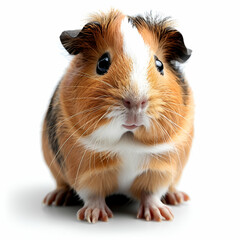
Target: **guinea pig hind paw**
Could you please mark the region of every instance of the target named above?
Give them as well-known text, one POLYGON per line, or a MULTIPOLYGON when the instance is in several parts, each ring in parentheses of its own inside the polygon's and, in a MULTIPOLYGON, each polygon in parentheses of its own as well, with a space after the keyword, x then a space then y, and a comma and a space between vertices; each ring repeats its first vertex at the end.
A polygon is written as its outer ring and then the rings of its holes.
POLYGON ((162 199, 163 202, 170 205, 178 205, 189 200, 190 200, 190 198, 186 193, 178 191, 173 191, 175 192, 167 192, 163 198, 162 199))
POLYGON ((50 206, 52 205, 56 206, 60 206, 71 205, 73 205, 69 203, 73 203, 74 196, 73 196, 74 194, 72 190, 65 188, 59 188, 47 194, 43 201, 43 204, 50 206))

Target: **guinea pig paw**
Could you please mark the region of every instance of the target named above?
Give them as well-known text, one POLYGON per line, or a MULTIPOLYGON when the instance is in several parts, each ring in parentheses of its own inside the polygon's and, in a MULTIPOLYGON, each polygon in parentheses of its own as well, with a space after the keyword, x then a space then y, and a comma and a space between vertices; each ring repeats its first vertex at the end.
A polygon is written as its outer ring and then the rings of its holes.
POLYGON ((59 206, 67 205, 67 203, 72 194, 71 190, 70 190, 67 188, 59 188, 47 194, 43 201, 43 204, 50 206, 52 205, 59 206))
POLYGON ((177 191, 171 192, 167 192, 165 196, 162 199, 163 202, 170 205, 178 205, 189 200, 190 200, 190 198, 186 193, 179 191, 175 190, 177 191))
POLYGON ((175 217, 174 216, 170 208, 164 204, 155 196, 153 196, 149 195, 149 196, 142 198, 138 212, 137 217, 139 219, 143 218, 147 221, 153 220, 155 221, 159 221, 159 223, 162 219, 162 217, 166 219, 168 221, 173 219, 175 217))
POLYGON ((72 189, 66 187, 64 188, 58 188, 55 190, 47 194, 43 201, 43 204, 50 206, 52 205, 57 206, 71 206, 79 204, 81 202, 76 194, 72 189))
POLYGON ((112 211, 109 209, 104 200, 102 201, 104 202, 98 202, 87 204, 77 212, 77 216, 78 220, 86 220, 90 223, 95 223, 99 220, 106 222, 108 221, 108 218, 112 218, 113 216, 112 211))

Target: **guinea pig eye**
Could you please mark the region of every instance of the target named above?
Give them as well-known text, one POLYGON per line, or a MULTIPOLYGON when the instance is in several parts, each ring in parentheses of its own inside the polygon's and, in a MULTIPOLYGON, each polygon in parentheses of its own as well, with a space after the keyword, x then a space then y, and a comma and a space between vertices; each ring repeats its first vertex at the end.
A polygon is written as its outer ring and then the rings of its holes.
POLYGON ((107 73, 108 70, 111 64, 110 61, 110 57, 109 53, 104 53, 99 59, 98 61, 96 70, 97 74, 101 75, 105 75, 103 74, 107 73))
POLYGON ((161 74, 162 75, 164 75, 164 70, 163 72, 164 67, 162 62, 155 56, 154 57, 155 61, 155 65, 157 69, 161 74))

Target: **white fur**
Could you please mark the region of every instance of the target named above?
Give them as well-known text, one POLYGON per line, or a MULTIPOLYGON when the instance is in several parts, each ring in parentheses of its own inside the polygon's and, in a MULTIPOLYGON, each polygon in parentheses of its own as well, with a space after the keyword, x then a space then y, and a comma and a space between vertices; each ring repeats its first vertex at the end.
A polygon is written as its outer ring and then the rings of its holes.
POLYGON ((153 154, 161 155, 166 154, 170 151, 174 151, 174 143, 168 143, 152 145, 151 146, 145 145, 135 140, 134 141, 133 133, 126 131, 117 120, 112 120, 110 123, 99 128, 90 135, 86 137, 80 139, 80 144, 84 144, 84 147, 92 151, 99 152, 107 152, 112 153, 117 155, 121 161, 121 166, 119 170, 118 179, 119 188, 117 192, 128 194, 128 191, 136 177, 146 170, 142 167, 147 164, 150 158, 153 154))
POLYGON ((80 190, 77 192, 77 193, 81 200, 82 199, 84 202, 85 204, 91 196, 91 193, 88 189, 84 188, 80 190))
POLYGON ((151 56, 150 49, 144 42, 143 38, 142 37, 135 26, 134 28, 131 23, 128 22, 128 18, 126 17, 125 17, 122 22, 121 27, 121 31, 123 38, 123 46, 124 54, 128 56, 131 60, 132 61, 132 65, 130 79, 130 86, 132 85, 133 86, 137 85, 138 89, 138 93, 140 98, 146 96, 149 88, 149 84, 147 78, 147 76, 148 68, 151 56))
POLYGON ((122 127, 121 122, 117 125, 117 121, 112 120, 110 123, 103 126, 94 131, 93 133, 86 137, 80 139, 80 143, 90 150, 98 152, 109 152, 118 154, 124 152, 129 151, 135 154, 165 154, 169 152, 174 150, 174 143, 167 143, 151 145, 146 145, 142 143, 135 140, 134 139, 132 134, 124 128, 122 127))
POLYGON ((143 167, 146 162, 147 162, 148 158, 147 154, 143 154, 132 152, 129 148, 128 151, 122 151, 119 155, 120 158, 122 162, 121 166, 119 170, 118 179, 118 191, 119 193, 130 194, 129 189, 131 186, 135 178, 142 173, 143 173, 143 167))

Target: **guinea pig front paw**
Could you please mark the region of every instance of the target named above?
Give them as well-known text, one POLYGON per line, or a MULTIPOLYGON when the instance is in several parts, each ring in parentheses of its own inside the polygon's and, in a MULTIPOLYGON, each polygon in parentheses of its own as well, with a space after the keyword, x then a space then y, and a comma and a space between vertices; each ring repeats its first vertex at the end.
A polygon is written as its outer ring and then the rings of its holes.
POLYGON ((152 220, 157 221, 161 221, 163 216, 166 220, 172 220, 174 217, 172 212, 170 208, 161 202, 159 198, 157 196, 153 195, 143 195, 141 200, 140 207, 138 211, 137 218, 142 219, 140 218, 144 218, 148 221, 152 220))
POLYGON ((106 222, 108 221, 108 218, 112 218, 113 216, 112 212, 108 207, 105 202, 105 199, 99 198, 93 198, 92 200, 86 201, 84 207, 80 209, 77 213, 77 216, 78 220, 86 220, 90 223, 95 223, 99 220, 106 222))
POLYGON ((170 192, 170 191, 166 193, 164 197, 162 198, 162 202, 166 203, 164 204, 174 205, 178 205, 191 199, 190 198, 185 192, 178 191, 176 190, 172 192, 170 192))

